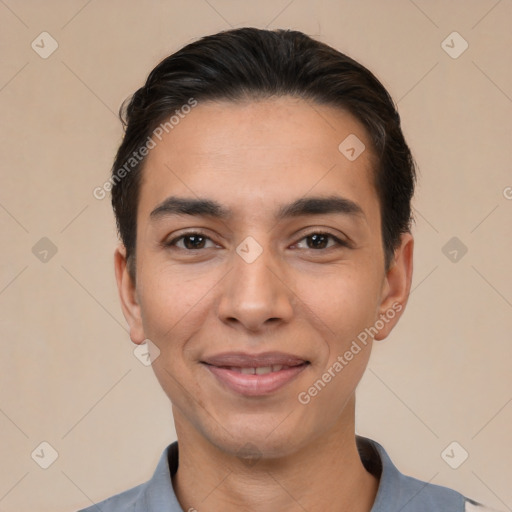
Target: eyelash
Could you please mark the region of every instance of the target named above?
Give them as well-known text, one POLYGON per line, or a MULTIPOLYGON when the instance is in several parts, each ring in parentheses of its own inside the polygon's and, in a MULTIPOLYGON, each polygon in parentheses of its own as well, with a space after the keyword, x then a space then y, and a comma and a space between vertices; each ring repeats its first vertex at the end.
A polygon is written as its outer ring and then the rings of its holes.
MULTIPOLYGON (((317 231, 313 231, 304 235, 299 239, 297 243, 301 241, 314 235, 326 236, 330 238, 335 241, 338 247, 350 247, 349 242, 342 240, 329 232, 317 231)), ((213 241, 210 237, 199 231, 191 231, 181 234, 180 236, 176 237, 168 242, 165 242, 163 245, 168 248, 172 247, 176 247, 176 243, 182 239, 192 236, 199 236, 209 241, 213 241)), ((307 248, 306 250, 318 252, 326 251, 326 250, 335 248, 333 246, 322 249, 315 249, 307 248)), ((189 249, 177 247, 177 249, 188 252, 191 252, 204 250, 203 248, 197 249, 189 249)))

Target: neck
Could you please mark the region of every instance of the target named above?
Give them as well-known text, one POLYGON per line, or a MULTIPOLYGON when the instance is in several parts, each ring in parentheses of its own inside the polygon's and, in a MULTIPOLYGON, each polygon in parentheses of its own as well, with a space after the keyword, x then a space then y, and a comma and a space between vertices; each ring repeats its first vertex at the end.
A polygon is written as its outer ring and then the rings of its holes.
POLYGON ((175 421, 179 444, 179 465, 177 473, 173 477, 173 485, 177 498, 184 510, 222 512, 249 510, 256 512, 272 510, 287 512, 349 512, 370 512, 377 492, 378 480, 364 468, 357 449, 354 427, 354 398, 346 408, 351 421, 342 421, 307 445, 284 457, 268 459, 262 458, 249 463, 220 449, 198 432, 175 411, 175 421))

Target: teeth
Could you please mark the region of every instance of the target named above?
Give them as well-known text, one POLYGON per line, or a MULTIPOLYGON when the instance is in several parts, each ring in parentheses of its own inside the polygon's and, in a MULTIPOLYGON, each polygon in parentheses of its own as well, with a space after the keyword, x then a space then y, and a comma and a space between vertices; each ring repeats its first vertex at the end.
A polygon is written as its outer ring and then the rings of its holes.
POLYGON ((255 369, 257 375, 261 375, 269 373, 273 372, 272 371, 272 367, 270 366, 266 366, 268 367, 259 367, 255 369))
POLYGON ((243 367, 244 368, 238 367, 230 367, 229 370, 236 371, 243 374, 254 375, 262 375, 267 374, 273 372, 277 372, 281 370, 286 367, 283 365, 273 365, 271 366, 251 368, 243 367))

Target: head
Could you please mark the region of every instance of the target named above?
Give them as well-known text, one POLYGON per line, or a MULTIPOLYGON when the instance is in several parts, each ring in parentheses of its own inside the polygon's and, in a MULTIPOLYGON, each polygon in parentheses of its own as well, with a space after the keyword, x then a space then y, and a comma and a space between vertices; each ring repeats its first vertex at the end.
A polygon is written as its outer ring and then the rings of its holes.
POLYGON ((319 105, 326 105, 349 112, 364 126, 370 139, 374 160, 372 180, 378 197, 382 222, 382 238, 386 269, 390 265, 394 251, 400 243, 400 235, 410 231, 412 217, 410 204, 414 189, 415 175, 413 159, 401 129, 400 118, 387 91, 373 74, 359 63, 329 46, 296 31, 284 30, 269 31, 252 28, 241 28, 205 37, 185 47, 163 60, 150 74, 144 86, 135 92, 127 105, 122 106, 120 116, 125 127, 125 134, 112 167, 112 203, 120 236, 134 277, 136 250, 137 214, 142 172, 146 158, 141 149, 147 147, 148 136, 154 141, 175 128, 184 115, 199 102, 226 100, 235 103, 245 100, 289 96, 302 98, 319 105))
POLYGON ((207 36, 182 48, 159 64, 121 112, 126 131, 112 169, 112 201, 122 245, 116 252, 116 271, 123 309, 134 344, 149 339, 161 352, 152 367, 173 404, 176 422, 229 453, 249 442, 270 457, 292 452, 328 431, 353 420, 353 394, 368 362, 372 340, 385 338, 399 319, 408 297, 412 272, 411 202, 415 178, 413 159, 401 131, 400 118, 388 93, 371 72, 347 56, 297 31, 244 28, 207 36), (233 357, 231 366, 237 366, 240 356, 262 356, 259 366, 270 366, 274 351, 294 358, 297 374, 278 391, 238 393, 214 372, 233 357))

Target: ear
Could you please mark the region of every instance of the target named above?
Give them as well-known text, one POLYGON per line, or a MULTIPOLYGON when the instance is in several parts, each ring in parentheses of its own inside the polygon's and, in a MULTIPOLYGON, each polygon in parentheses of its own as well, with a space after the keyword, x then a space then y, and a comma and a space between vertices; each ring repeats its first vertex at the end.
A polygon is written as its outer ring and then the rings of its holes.
POLYGON ((143 330, 141 314, 136 292, 135 284, 132 279, 128 270, 128 265, 126 257, 126 249, 121 243, 117 248, 114 255, 114 262, 117 285, 122 309, 124 316, 130 327, 130 337, 133 343, 140 344, 144 342, 145 338, 143 330))
POLYGON ((390 267, 387 271, 382 290, 381 301, 379 309, 379 317, 384 325, 375 336, 374 340, 381 340, 386 338, 397 323, 403 312, 407 303, 409 297, 412 280, 413 264, 413 253, 414 241, 413 236, 409 233, 404 233, 401 237, 401 244, 395 251, 393 260, 390 265, 390 267))

